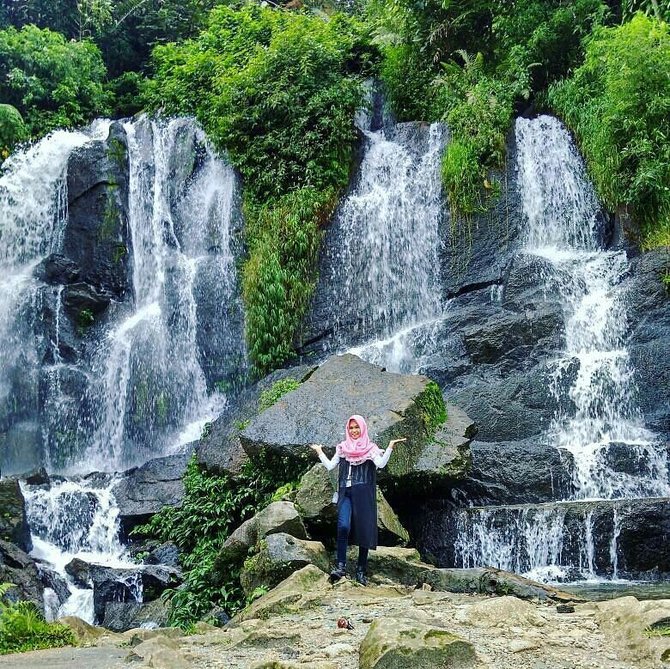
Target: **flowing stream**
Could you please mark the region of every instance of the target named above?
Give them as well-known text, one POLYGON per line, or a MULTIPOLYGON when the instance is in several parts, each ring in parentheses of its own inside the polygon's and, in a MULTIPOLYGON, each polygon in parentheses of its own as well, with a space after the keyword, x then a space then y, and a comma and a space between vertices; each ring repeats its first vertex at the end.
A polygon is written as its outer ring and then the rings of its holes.
POLYGON ((438 322, 442 309, 440 293, 439 252, 441 245, 439 231, 443 209, 441 196, 440 159, 446 139, 446 129, 438 123, 418 130, 414 124, 399 124, 375 131, 363 128, 365 138, 364 153, 355 186, 339 207, 333 226, 337 240, 327 246, 327 285, 334 287, 330 300, 340 322, 354 323, 360 345, 351 348, 352 328, 344 328, 340 338, 340 348, 352 352, 369 361, 397 371, 413 371, 422 352, 430 343, 434 324, 438 322))

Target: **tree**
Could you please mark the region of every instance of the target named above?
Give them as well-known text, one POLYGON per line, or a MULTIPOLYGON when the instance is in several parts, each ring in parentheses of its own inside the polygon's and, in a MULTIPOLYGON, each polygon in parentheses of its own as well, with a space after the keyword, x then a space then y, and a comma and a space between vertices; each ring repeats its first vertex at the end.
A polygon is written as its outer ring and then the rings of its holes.
POLYGON ((68 42, 62 34, 28 25, 19 30, 12 27, 0 31, 0 100, 15 107, 21 114, 31 135, 39 135, 58 127, 68 127, 85 123, 94 117, 108 113, 109 97, 103 86, 106 77, 106 71, 99 49, 90 41, 68 42))

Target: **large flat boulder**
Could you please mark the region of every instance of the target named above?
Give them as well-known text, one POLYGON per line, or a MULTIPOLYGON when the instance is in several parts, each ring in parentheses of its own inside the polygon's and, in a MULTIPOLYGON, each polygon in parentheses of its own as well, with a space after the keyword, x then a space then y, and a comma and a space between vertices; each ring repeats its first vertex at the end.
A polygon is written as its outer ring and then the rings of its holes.
MULTIPOLYGON (((240 434, 242 446, 251 457, 275 457, 283 460, 308 463, 316 458, 309 445, 317 442, 332 447, 343 439, 346 420, 353 413, 363 415, 367 420, 370 435, 383 449, 393 437, 407 437, 407 442, 399 445, 381 475, 396 481, 410 481, 419 471, 416 466, 425 467, 428 460, 425 456, 428 446, 439 450, 439 443, 434 441, 435 432, 445 421, 444 401, 437 385, 425 376, 390 373, 351 354, 331 357, 296 389, 285 395, 274 405, 256 417, 240 434)), ((460 464, 445 468, 445 460, 432 455, 430 459, 439 461, 438 469, 430 474, 451 481, 465 475, 468 460, 459 453, 456 457, 460 464)))

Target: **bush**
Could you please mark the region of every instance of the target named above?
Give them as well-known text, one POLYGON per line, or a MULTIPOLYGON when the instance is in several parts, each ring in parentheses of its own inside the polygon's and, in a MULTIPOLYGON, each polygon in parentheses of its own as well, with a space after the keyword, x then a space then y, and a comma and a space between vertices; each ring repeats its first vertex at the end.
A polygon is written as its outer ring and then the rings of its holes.
POLYGON ((289 377, 278 381, 273 384, 271 388, 262 392, 259 398, 259 413, 274 405, 280 398, 300 386, 300 382, 295 379, 289 377))
POLYGON ((137 527, 133 535, 148 535, 163 541, 172 541, 181 549, 181 562, 185 578, 183 587, 165 592, 165 598, 170 602, 170 623, 186 628, 203 617, 215 606, 221 606, 231 615, 244 606, 246 601, 239 579, 241 564, 217 565, 217 559, 223 542, 238 526, 268 504, 278 487, 291 482, 292 476, 282 467, 271 468, 258 463, 247 462, 238 476, 210 472, 198 465, 194 455, 189 463, 184 477, 185 495, 181 508, 165 507, 146 525, 137 527))
POLYGON ((670 224, 670 100, 670 32, 667 24, 638 14, 630 22, 615 28, 601 28, 587 44, 585 62, 571 77, 550 89, 549 100, 555 110, 575 132, 600 198, 611 211, 627 204, 643 230, 643 245, 650 246, 667 243, 670 224))
POLYGON ((46 29, 42 30, 29 24, 19 31, 11 27, 0 31, 0 100, 14 106, 22 115, 30 134, 37 136, 59 127, 69 127, 86 123, 96 116, 107 114, 109 109, 109 96, 102 87, 107 73, 98 48, 90 42, 69 42, 61 35, 46 29))
POLYGON ((7 592, 14 585, 5 583, 0 585, 0 654, 5 654, 70 645, 76 645, 76 641, 73 631, 65 625, 54 623, 47 623, 35 603, 27 601, 21 601, 10 603, 2 601, 7 592))
POLYGON ((23 119, 17 109, 10 105, 4 104, 0 104, 0 162, 9 155, 16 144, 28 138, 28 133, 23 119))

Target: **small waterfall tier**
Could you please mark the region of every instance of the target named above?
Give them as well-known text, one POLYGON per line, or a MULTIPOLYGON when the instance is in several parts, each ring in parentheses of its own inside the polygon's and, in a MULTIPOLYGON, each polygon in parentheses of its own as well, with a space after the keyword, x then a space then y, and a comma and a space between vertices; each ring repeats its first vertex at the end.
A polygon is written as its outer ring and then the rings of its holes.
POLYGON ((655 528, 666 533, 670 490, 666 449, 656 434, 647 428, 637 404, 633 369, 626 343, 628 324, 625 293, 621 287, 629 266, 625 251, 608 249, 603 216, 581 159, 566 129, 554 118, 544 117, 516 120, 517 185, 523 212, 523 244, 518 258, 529 266, 540 266, 545 300, 561 305, 564 350, 546 360, 546 404, 557 408, 544 432, 534 440, 533 454, 545 448, 547 467, 567 469, 569 484, 563 487, 564 496, 548 504, 477 507, 457 509, 447 532, 454 542, 447 561, 463 567, 492 565, 546 580, 613 578, 649 573, 655 565, 646 559, 639 527, 646 526, 644 536, 653 537, 655 528))
POLYGON ((438 123, 430 126, 402 123, 373 131, 363 126, 365 138, 361 163, 353 187, 341 204, 327 235, 321 262, 320 279, 313 317, 325 331, 314 335, 313 349, 348 351, 397 371, 408 371, 416 367, 416 360, 430 340, 431 326, 441 314, 440 275, 440 231, 444 223, 441 193, 440 160, 446 137, 446 129, 438 123))
POLYGON ((0 258, 0 307, 7 316, 0 325, 0 463, 3 473, 21 472, 42 464, 52 471, 116 471, 178 449, 199 436, 201 426, 225 404, 225 391, 246 374, 243 326, 234 260, 241 249, 241 223, 235 173, 215 153, 200 128, 190 118, 156 122, 145 118, 125 123, 98 122, 84 132, 57 132, 7 161, 0 177, 0 258))
POLYGON ((67 615, 76 615, 90 623, 102 622, 96 612, 94 583, 89 569, 116 571, 120 575, 118 581, 112 579, 117 601, 142 601, 142 580, 136 564, 132 562, 119 541, 119 518, 112 491, 116 480, 107 476, 97 476, 90 479, 64 480, 44 485, 23 485, 22 489, 26 502, 26 512, 30 522, 33 547, 31 555, 54 571, 48 580, 54 585, 45 591, 46 615, 51 619, 67 615), (77 573, 83 566, 85 573, 77 573))

